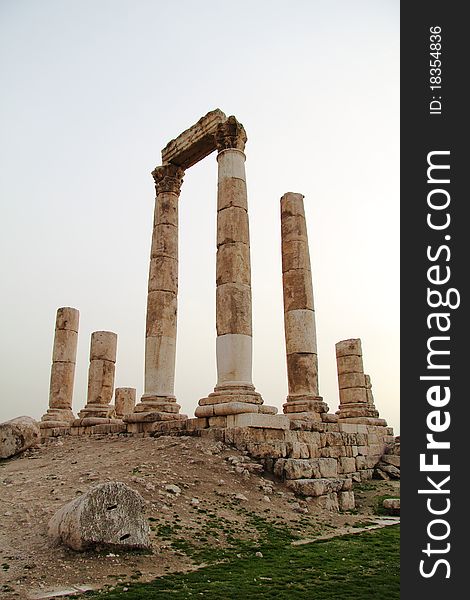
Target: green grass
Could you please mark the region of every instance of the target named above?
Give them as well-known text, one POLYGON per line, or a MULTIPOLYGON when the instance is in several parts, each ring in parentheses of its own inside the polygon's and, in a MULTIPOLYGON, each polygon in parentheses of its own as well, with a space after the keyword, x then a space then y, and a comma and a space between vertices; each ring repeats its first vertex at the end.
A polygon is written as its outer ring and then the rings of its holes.
MULTIPOLYGON (((183 600, 197 598, 208 600, 270 600, 274 598, 282 600, 308 599, 323 600, 366 600, 399 599, 399 525, 353 535, 349 535, 299 546, 290 545, 285 530, 275 528, 265 532, 251 549, 244 547, 240 558, 232 556, 221 557, 222 561, 189 573, 176 573, 161 577, 150 583, 124 584, 128 589, 125 593, 120 589, 90 595, 94 598, 106 600, 136 599, 183 600), (264 554, 260 559, 254 555, 258 550, 264 554)), ((259 522, 259 529, 273 527, 259 522)))

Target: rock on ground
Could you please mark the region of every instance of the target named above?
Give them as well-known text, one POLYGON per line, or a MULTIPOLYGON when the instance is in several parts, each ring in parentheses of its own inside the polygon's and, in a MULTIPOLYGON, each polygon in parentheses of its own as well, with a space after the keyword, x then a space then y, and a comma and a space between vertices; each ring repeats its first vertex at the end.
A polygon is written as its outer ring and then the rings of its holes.
POLYGON ((144 513, 145 502, 141 495, 125 484, 120 482, 107 482, 93 487, 84 494, 73 500, 58 510, 49 522, 48 533, 55 545, 62 543, 74 550, 81 551, 97 546, 105 546, 146 549, 150 546, 148 525, 144 513))
POLYGON ((20 417, 4 422, 0 424, 0 458, 5 459, 13 456, 39 443, 40 441, 40 432, 38 424, 35 420, 27 416, 20 416, 20 417))

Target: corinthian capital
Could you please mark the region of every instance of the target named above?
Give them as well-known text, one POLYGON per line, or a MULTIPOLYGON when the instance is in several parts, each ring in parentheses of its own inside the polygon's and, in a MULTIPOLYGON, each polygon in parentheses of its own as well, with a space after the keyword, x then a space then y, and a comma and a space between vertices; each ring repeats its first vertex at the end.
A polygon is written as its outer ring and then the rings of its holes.
POLYGON ((180 195, 181 187, 185 171, 176 165, 168 164, 166 165, 156 167, 152 174, 155 184, 157 195, 166 192, 172 192, 180 195))
POLYGON ((234 116, 229 116, 227 120, 217 126, 216 139, 217 148, 219 152, 223 150, 232 148, 243 151, 247 140, 247 136, 244 128, 242 124, 238 122, 234 116))

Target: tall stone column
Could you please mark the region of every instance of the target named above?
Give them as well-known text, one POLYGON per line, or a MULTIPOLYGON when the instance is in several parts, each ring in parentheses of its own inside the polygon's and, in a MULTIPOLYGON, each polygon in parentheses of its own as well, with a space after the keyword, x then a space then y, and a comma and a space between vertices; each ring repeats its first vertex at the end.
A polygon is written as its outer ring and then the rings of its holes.
POLYGON ((79 323, 79 312, 76 308, 62 307, 57 310, 50 382, 49 407, 47 411, 41 418, 40 428, 66 427, 70 426, 74 419, 72 408, 72 402, 79 323))
POLYGON ((252 383, 252 316, 250 248, 244 148, 247 138, 243 126, 232 116, 218 126, 216 135, 218 170, 216 288, 216 321, 217 337, 216 341, 217 383, 213 393, 201 400, 195 414, 200 417, 235 414, 245 412, 275 412, 267 407, 260 409, 263 400, 252 383))
POLYGON ((289 394, 283 408, 285 413, 291 418, 308 418, 321 421, 321 415, 328 412, 328 407, 319 395, 317 347, 312 279, 303 198, 302 194, 288 192, 281 197, 281 224, 284 319, 289 394))
POLYGON ((336 354, 340 402, 339 409, 336 413, 341 421, 359 422, 375 425, 387 425, 384 420, 378 418, 379 414, 374 405, 371 387, 370 376, 364 374, 361 339, 349 339, 341 341, 336 344, 336 354))
POLYGON ((178 269, 178 202, 184 173, 183 169, 171 164, 166 164, 155 169, 152 174, 155 180, 156 196, 150 263, 147 302, 144 394, 131 415, 127 415, 124 420, 130 422, 153 421, 187 418, 179 413, 180 405, 176 403, 174 392, 175 361, 176 353, 178 269))
POLYGON ((86 406, 79 413, 79 418, 75 425, 86 425, 103 424, 113 422, 112 416, 114 412, 114 406, 110 405, 114 391, 115 367, 117 347, 117 334, 107 331, 92 332, 90 347, 90 362, 88 376, 88 389, 86 406))

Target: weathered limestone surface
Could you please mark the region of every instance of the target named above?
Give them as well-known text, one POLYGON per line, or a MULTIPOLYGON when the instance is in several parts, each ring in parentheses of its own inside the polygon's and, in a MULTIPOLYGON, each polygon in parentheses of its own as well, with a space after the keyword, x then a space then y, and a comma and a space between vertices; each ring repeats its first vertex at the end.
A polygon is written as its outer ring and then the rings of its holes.
POLYGON ((110 404, 113 396, 114 389, 115 366, 117 347, 117 336, 114 332, 104 331, 92 332, 90 347, 90 362, 88 376, 88 390, 86 407, 80 411, 78 419, 74 422, 74 426, 112 423, 113 419, 114 407, 110 404))
POLYGON ((39 424, 33 419, 27 416, 23 416, 1 423, 0 424, 0 459, 4 459, 9 458, 39 443, 40 441, 40 433, 39 424))
POLYGON ((180 407, 174 395, 177 323, 178 263, 178 203, 185 168, 199 160, 198 153, 206 151, 211 138, 218 123, 224 114, 219 111, 214 111, 169 144, 162 152, 164 165, 156 168, 153 172, 156 190, 156 197, 149 272, 146 326, 144 394, 131 414, 126 414, 122 417, 127 423, 149 422, 167 420, 169 415, 176 419, 187 417, 179 414, 180 407))
POLYGON ((312 281, 306 224, 302 194, 288 192, 281 197, 282 272, 283 276, 284 320, 289 395, 283 407, 284 413, 291 418, 322 421, 322 414, 328 413, 328 407, 319 395, 316 332, 312 281))
POLYGON ((136 399, 136 388, 125 388, 121 387, 115 389, 115 415, 117 419, 122 419, 123 416, 130 414, 134 411, 136 399))
POLYGON ((218 152, 218 187, 216 293, 216 331, 217 383, 213 392, 206 398, 201 399, 195 413, 196 417, 208 418, 209 426, 220 427, 228 417, 245 413, 255 413, 274 414, 277 410, 273 407, 261 408, 263 400, 252 384, 252 307, 249 227, 244 149, 247 138, 243 126, 232 116, 218 124, 215 141, 218 152))
POLYGON ((42 417, 40 427, 44 429, 68 426, 73 422, 74 416, 72 410, 72 404, 79 321, 79 310, 69 307, 62 307, 57 310, 50 382, 49 407, 47 411, 42 417))
POLYGON ((57 544, 61 543, 76 551, 83 551, 98 546, 104 546, 145 549, 150 547, 149 528, 144 514, 145 502, 141 495, 123 483, 117 482, 108 482, 95 486, 82 495, 62 507, 50 520, 48 528, 48 533, 53 542, 57 544))
POLYGON ((379 418, 379 414, 374 405, 370 376, 364 374, 361 339, 349 339, 341 341, 336 344, 336 351, 340 404, 337 414, 341 421, 358 422, 386 426, 386 422, 379 418))
POLYGON ((221 110, 216 109, 203 116, 197 123, 186 130, 173 140, 169 142, 162 151, 162 158, 163 164, 171 163, 180 167, 186 169, 195 164, 211 153, 216 150, 215 135, 218 125, 226 121, 226 116, 221 110))

